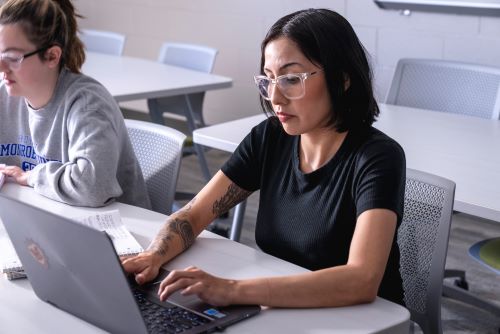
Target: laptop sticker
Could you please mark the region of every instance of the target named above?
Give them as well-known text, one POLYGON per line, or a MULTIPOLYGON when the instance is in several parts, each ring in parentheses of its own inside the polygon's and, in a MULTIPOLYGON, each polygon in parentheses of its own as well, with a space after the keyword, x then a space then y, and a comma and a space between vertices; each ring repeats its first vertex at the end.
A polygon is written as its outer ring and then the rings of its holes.
POLYGON ((43 268, 48 269, 49 266, 48 261, 43 251, 39 245, 31 239, 27 239, 25 242, 27 248, 29 252, 32 256, 43 268))

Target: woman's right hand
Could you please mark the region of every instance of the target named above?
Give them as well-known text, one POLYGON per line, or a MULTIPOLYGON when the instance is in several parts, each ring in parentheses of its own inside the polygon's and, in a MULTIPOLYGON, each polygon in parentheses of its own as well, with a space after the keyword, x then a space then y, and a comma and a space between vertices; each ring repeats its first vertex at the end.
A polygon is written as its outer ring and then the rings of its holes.
POLYGON ((135 256, 131 257, 122 258, 122 265, 125 271, 132 274, 135 274, 135 279, 138 284, 143 284, 152 280, 158 275, 160 267, 163 263, 159 255, 151 251, 145 251, 135 256))
POLYGON ((136 256, 121 259, 125 272, 135 274, 136 283, 143 284, 154 279, 157 275, 161 266, 191 246, 198 235, 212 221, 218 216, 224 213, 249 196, 252 192, 241 189, 219 170, 208 184, 198 193, 196 197, 181 209, 170 216, 160 230, 146 251, 136 256))
POLYGON ((20 167, 16 166, 11 166, 3 164, 0 164, 0 173, 4 173, 5 177, 9 177, 17 183, 21 185, 26 186, 28 185, 28 180, 30 173, 30 171, 23 171, 20 167))

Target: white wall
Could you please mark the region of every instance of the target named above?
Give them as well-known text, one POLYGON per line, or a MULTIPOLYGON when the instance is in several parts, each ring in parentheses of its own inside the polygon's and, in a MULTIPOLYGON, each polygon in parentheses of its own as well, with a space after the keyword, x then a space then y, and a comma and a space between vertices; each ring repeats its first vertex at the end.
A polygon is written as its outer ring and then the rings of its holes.
MULTIPOLYGON (((259 113, 258 94, 253 85, 252 76, 257 73, 260 56, 260 43, 268 28, 279 18, 295 10, 312 7, 332 8, 349 20, 372 57, 377 97, 383 101, 398 59, 404 57, 420 57, 457 60, 500 67, 500 17, 482 17, 463 15, 412 12, 411 16, 402 16, 399 12, 379 9, 371 0, 254 0, 250 1, 236 0, 75 0, 76 7, 86 18, 80 22, 82 28, 89 28, 110 30, 126 34, 127 38, 124 55, 156 59, 161 43, 167 40, 202 44, 217 48, 219 53, 213 72, 233 78, 233 88, 207 92, 204 110, 208 124, 259 113)), ((144 109, 145 103, 141 103, 129 105, 144 109)))

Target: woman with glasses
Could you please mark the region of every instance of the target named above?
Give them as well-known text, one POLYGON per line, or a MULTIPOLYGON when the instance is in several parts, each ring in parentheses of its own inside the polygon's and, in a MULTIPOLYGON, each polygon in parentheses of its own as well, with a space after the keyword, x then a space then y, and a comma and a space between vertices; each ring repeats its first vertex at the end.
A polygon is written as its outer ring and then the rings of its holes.
POLYGON ((94 80, 80 73, 85 57, 83 44, 77 36, 77 18, 72 3, 68 0, 8 0, 0 7, 0 70, 2 77, 0 88, 0 163, 6 164, 0 171, 19 184, 32 186, 36 192, 52 199, 73 205, 97 207, 105 205, 115 199, 129 204, 151 208, 140 168, 133 151, 121 113, 116 103, 104 87, 94 80))
POLYGON ((214 305, 241 304, 257 304, 279 307, 329 307, 371 302, 378 296, 403 304, 402 280, 399 271, 399 254, 395 234, 402 218, 405 177, 405 159, 403 149, 389 137, 372 127, 379 110, 373 95, 370 68, 363 48, 349 23, 337 13, 324 9, 310 9, 293 13, 282 18, 273 25, 262 43, 261 74, 255 77, 263 108, 270 117, 253 129, 222 168, 188 205, 170 217, 147 251, 123 262, 125 270, 136 274, 136 280, 141 283, 154 278, 160 265, 173 258, 192 244, 199 233, 215 218, 259 189, 260 200, 255 233, 258 246, 265 252, 311 270, 307 274, 237 280, 216 277, 195 267, 172 271, 159 286, 160 299, 164 299, 179 289, 184 294, 194 294, 214 305))

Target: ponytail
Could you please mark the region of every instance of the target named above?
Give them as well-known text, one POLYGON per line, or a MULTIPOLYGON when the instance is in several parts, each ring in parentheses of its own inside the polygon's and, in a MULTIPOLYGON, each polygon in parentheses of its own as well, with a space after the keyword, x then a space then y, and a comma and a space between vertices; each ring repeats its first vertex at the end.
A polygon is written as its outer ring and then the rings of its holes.
POLYGON ((85 53, 84 46, 77 34, 78 30, 77 22, 77 18, 82 18, 82 16, 76 13, 73 5, 70 0, 52 0, 58 4, 66 20, 66 30, 67 42, 63 49, 63 60, 65 60, 65 65, 71 72, 80 73, 80 70, 85 60, 85 53))

